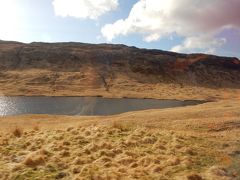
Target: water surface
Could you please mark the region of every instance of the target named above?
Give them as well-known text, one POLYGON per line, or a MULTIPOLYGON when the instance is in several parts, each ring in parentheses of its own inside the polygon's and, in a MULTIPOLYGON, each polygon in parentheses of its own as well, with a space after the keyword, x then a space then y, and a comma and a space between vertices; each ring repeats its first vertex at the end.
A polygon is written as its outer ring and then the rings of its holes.
POLYGON ((30 114, 43 114, 66 115, 110 115, 122 113, 132 111, 152 109, 157 109, 195 105, 200 104, 205 102, 201 101, 189 101, 167 100, 145 99, 129 99, 125 98, 119 99, 115 98, 89 97, 28 97, 19 96, 15 97, 0 97, 0 115, 3 116, 13 115, 30 114))

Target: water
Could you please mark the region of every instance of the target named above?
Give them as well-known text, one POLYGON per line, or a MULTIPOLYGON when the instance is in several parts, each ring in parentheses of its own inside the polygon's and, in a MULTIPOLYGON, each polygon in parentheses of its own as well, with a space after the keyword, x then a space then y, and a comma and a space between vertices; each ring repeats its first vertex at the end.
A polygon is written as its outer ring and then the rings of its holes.
POLYGON ((190 105, 195 105, 200 104, 205 102, 201 101, 189 101, 167 100, 141 99, 131 99, 123 98, 123 99, 95 97, 26 97, 18 96, 16 97, 0 97, 0 115, 3 116, 13 115, 30 114, 43 114, 66 115, 112 115, 132 111, 151 109, 160 109, 165 108, 178 107, 190 105))

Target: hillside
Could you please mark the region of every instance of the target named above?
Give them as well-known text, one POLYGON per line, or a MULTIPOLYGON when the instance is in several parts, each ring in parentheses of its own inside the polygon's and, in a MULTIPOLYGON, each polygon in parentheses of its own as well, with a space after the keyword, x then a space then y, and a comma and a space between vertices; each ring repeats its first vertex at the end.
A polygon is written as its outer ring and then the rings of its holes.
POLYGON ((158 50, 139 49, 135 47, 130 47, 123 45, 100 44, 98 45, 78 43, 35 43, 25 44, 23 43, 0 41, 0 92, 4 95, 39 95, 62 96, 97 96, 120 97, 143 97, 169 99, 223 99, 231 97, 236 98, 240 88, 240 61, 236 58, 223 57, 201 54, 180 54, 158 50))
POLYGON ((193 106, 173 108, 136 111, 109 116, 72 116, 38 115, 4 116, 0 118, 0 179, 6 180, 19 179, 75 179, 135 179, 216 180, 237 180, 240 176, 240 148, 239 144, 240 124, 240 61, 236 58, 223 57, 201 54, 180 54, 158 50, 141 49, 119 45, 102 44, 98 45, 77 43, 36 43, 26 44, 15 42, 0 41, 0 95, 47 96, 85 96, 126 97, 165 99, 193 99, 212 100, 209 102, 193 106))

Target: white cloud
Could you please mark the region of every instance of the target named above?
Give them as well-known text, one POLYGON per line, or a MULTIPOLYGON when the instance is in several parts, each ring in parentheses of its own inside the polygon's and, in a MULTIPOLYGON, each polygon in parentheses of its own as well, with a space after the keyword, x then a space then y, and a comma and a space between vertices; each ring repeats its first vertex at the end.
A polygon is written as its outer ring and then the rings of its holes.
POLYGON ((183 44, 172 48, 176 51, 186 51, 196 49, 202 49, 205 51, 211 50, 222 45, 225 41, 216 37, 219 32, 226 28, 240 28, 240 0, 210 0, 212 1, 204 0, 139 0, 132 8, 127 18, 118 20, 112 24, 105 25, 101 30, 103 36, 109 41, 121 35, 128 35, 134 33, 142 34, 144 40, 148 42, 156 41, 164 37, 171 37, 173 34, 185 38, 183 44))
POLYGON ((65 17, 69 16, 77 18, 83 18, 96 19, 100 16, 110 11, 115 10, 118 6, 118 0, 53 0, 53 4, 55 13, 57 16, 65 17))
POLYGON ((210 53, 214 53, 216 48, 221 47, 226 41, 226 39, 222 38, 213 38, 210 36, 200 36, 196 37, 189 37, 185 39, 183 43, 172 48, 171 51, 178 52, 189 52, 187 53, 196 52, 201 52, 210 53))
POLYGON ((144 40, 144 41, 149 42, 156 41, 160 39, 160 35, 157 33, 153 34, 151 34, 145 37, 144 40))

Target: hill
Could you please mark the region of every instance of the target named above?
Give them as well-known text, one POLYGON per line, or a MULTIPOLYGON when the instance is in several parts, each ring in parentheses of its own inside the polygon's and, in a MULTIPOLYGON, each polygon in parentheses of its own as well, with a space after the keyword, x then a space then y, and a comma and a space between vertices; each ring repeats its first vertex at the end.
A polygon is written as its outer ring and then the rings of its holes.
POLYGON ((77 96, 140 97, 170 99, 214 99, 223 98, 236 94, 235 90, 240 89, 240 62, 237 58, 223 57, 201 54, 181 54, 158 50, 140 49, 123 45, 101 44, 96 45, 92 44, 74 43, 33 43, 27 44, 15 42, 10 42, 0 41, 0 91, 5 95, 26 95, 77 96))

